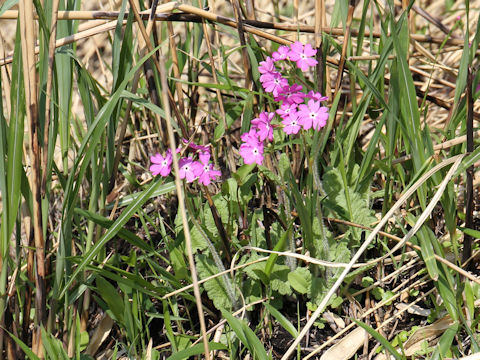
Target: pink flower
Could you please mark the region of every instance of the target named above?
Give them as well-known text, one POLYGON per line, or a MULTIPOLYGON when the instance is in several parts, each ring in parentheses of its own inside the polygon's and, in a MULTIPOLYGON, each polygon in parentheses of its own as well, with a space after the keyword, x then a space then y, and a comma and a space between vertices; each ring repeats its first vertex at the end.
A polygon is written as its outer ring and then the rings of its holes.
POLYGON ((250 131, 241 135, 241 140, 244 142, 252 142, 259 141, 257 131, 255 128, 251 128, 250 131))
POLYGON ((295 103, 290 103, 292 104, 285 103, 280 106, 280 109, 277 109, 276 112, 278 114, 284 119, 288 118, 289 115, 296 112, 297 110, 298 105, 295 103))
POLYGON ((303 102, 305 97, 305 93, 301 92, 302 88, 302 86, 297 84, 293 84, 292 86, 287 85, 281 89, 278 93, 278 94, 279 95, 274 98, 275 101, 282 101, 282 103, 290 104, 293 103, 299 104, 303 102))
POLYGON ((209 163, 210 157, 211 156, 209 152, 202 152, 199 154, 199 158, 201 166, 197 168, 195 174, 198 178, 200 183, 204 185, 209 185, 211 182, 211 180, 215 180, 217 177, 221 176, 221 172, 217 170, 214 170, 212 163, 209 163))
POLYGON ((277 51, 272 54, 272 57, 274 61, 278 61, 287 59, 290 51, 290 49, 289 47, 284 45, 285 46, 280 46, 277 51))
POLYGON ((209 146, 203 145, 198 145, 192 142, 190 142, 186 139, 182 139, 183 143, 187 145, 189 147, 193 149, 198 151, 209 152, 209 146))
POLYGON ((159 174, 162 176, 167 176, 169 175, 171 171, 172 157, 171 151, 169 148, 166 153, 165 157, 163 157, 158 153, 150 158, 150 160, 154 164, 150 166, 150 170, 154 176, 158 175, 159 174))
POLYGON ((297 67, 303 71, 307 71, 310 66, 315 66, 318 62, 314 59, 310 57, 314 56, 317 52, 317 50, 312 48, 313 47, 309 44, 304 45, 298 41, 290 45, 291 50, 289 53, 289 59, 297 63, 297 67))
POLYGON ((186 179, 188 183, 192 182, 196 179, 197 175, 196 174, 202 166, 203 165, 195 161, 194 162, 192 158, 188 157, 187 158, 183 158, 179 160, 179 177, 182 179, 186 179))
POLYGON ((243 159, 245 164, 249 164, 256 163, 259 165, 261 165, 263 161, 263 143, 259 141, 253 137, 248 138, 249 141, 241 144, 239 152, 243 159))
POLYGON ((276 70, 274 62, 271 57, 267 57, 266 60, 259 63, 260 65, 258 68, 258 69, 261 74, 265 74, 269 73, 276 72, 276 70))
POLYGON ((285 117, 282 123, 284 125, 283 130, 286 134, 297 134, 301 128, 299 120, 299 116, 297 112, 292 112, 289 116, 285 117))
POLYGON ((257 133, 256 134, 259 140, 263 141, 268 138, 269 141, 273 141, 273 128, 270 123, 276 113, 263 112, 259 114, 259 118, 256 118, 251 121, 252 129, 255 129, 257 133))
POLYGON ((327 101, 328 99, 328 97, 326 96, 321 96, 323 95, 319 92, 316 92, 312 90, 306 94, 306 97, 317 101, 327 101))
POLYGON ((299 107, 298 116, 299 114, 299 123, 307 130, 312 127, 316 130, 319 130, 320 128, 325 126, 328 118, 328 108, 322 107, 320 101, 311 100, 308 101, 308 105, 302 104, 299 107))
POLYGON ((283 88, 288 85, 288 80, 281 76, 281 74, 277 72, 273 72, 275 73, 270 73, 262 75, 261 79, 260 79, 264 88, 266 92, 269 92, 273 94, 273 96, 277 96, 279 91, 283 88))

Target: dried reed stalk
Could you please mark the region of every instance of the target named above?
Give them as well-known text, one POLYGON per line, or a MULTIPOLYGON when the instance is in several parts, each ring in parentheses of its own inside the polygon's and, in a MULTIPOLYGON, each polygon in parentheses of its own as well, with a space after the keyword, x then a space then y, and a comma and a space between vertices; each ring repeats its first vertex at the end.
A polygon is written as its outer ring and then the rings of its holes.
POLYGON ((35 36, 33 2, 26 0, 20 2, 19 6, 20 10, 20 31, 21 35, 23 72, 25 92, 26 112, 30 133, 29 156, 32 170, 30 176, 30 185, 32 193, 33 205, 33 224, 35 244, 36 268, 35 285, 36 283, 35 308, 35 327, 32 343, 33 350, 37 356, 43 358, 43 349, 40 330, 42 325, 45 325, 46 321, 45 264, 45 254, 42 224, 41 197, 40 149, 38 135, 39 131, 37 89, 35 58, 35 36))

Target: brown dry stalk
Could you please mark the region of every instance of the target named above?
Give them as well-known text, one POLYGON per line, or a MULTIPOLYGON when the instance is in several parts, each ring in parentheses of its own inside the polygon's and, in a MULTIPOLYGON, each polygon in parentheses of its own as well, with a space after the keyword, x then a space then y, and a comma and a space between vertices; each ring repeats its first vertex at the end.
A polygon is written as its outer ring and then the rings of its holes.
POLYGON ((19 6, 20 10, 20 27, 22 51, 22 57, 26 107, 26 112, 30 133, 29 156, 32 169, 30 177, 30 184, 32 193, 33 207, 33 224, 35 244, 36 266, 36 274, 35 281, 36 285, 35 308, 35 322, 36 328, 34 331, 33 344, 32 346, 36 356, 43 357, 43 351, 40 330, 40 325, 45 325, 46 317, 45 266, 45 254, 43 232, 42 227, 41 194, 40 153, 38 134, 39 130, 36 75, 35 58, 35 33, 33 17, 33 5, 31 1, 25 0, 20 2, 19 6))
POLYGON ((355 0, 350 0, 349 3, 346 25, 345 37, 343 41, 342 50, 339 64, 338 69, 338 73, 335 87, 334 98, 340 89, 340 86, 343 78, 343 74, 347 49, 350 38, 351 31, 351 25, 353 17, 353 13, 355 8, 355 0))
MULTIPOLYGON (((210 65, 212 68, 212 74, 214 82, 218 83, 216 68, 215 60, 213 54, 209 33, 207 25, 204 20, 202 23, 204 33, 206 34, 205 39, 209 56, 210 61, 210 65)), ((215 91, 217 95, 218 104, 219 106, 222 120, 225 131, 226 131, 228 127, 226 121, 226 115, 222 95, 221 91, 217 88, 215 91)), ((236 172, 236 164, 233 153, 229 150, 226 155, 227 155, 227 159, 231 172, 236 172)), ((232 146, 230 136, 226 135, 225 137, 226 147, 228 149, 232 149, 232 146)), ((218 31, 215 32, 217 42, 219 41, 218 36, 218 31)), ((215 26, 215 24, 212 25, 215 26)))
MULTIPOLYGON (((157 10, 155 16, 155 20, 162 21, 177 21, 200 22, 202 18, 206 18, 212 21, 219 22, 233 27, 237 27, 236 20, 211 13, 206 17, 203 12, 208 12, 186 4, 179 4, 175 2, 170 2, 162 5, 175 8, 184 12, 179 14, 177 13, 169 15, 160 12, 164 9, 157 10), (187 18, 183 15, 194 15, 187 18)), ((258 28, 296 32, 315 33, 315 26, 292 24, 280 24, 278 23, 244 19, 245 30, 254 33, 247 28, 258 28)), ((60 11, 58 14, 58 20, 91 20, 114 19, 118 17, 119 12, 112 11, 108 12, 104 11, 60 11)), ((465 42, 461 39, 451 38, 446 40, 445 37, 419 34, 411 34, 411 39, 421 42, 442 44, 445 40, 445 44, 463 46, 465 42)), ((334 36, 345 36, 344 28, 323 28, 324 32, 334 36)), ((16 19, 18 16, 18 12, 14 10, 8 10, 4 14, 0 15, 0 19, 16 19)), ((368 37, 381 38, 381 32, 365 30, 364 36, 368 37)), ((148 19, 149 13, 148 10, 141 13, 142 19, 148 19)), ((351 29, 351 35, 358 36, 358 29, 351 29)), ((124 15, 127 17, 128 13, 124 15)))

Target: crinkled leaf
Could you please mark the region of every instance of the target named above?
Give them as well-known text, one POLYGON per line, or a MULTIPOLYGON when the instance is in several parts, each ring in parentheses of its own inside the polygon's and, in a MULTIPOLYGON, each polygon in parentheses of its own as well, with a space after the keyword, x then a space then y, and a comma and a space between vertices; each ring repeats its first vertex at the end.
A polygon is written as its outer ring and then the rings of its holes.
MULTIPOLYGON (((228 295, 224 282, 222 277, 217 277, 207 281, 203 284, 208 296, 212 301, 217 309, 222 309, 232 310, 232 302, 228 295)), ((215 264, 211 259, 201 253, 196 256, 196 265, 198 273, 200 279, 204 279, 213 275, 217 274, 219 271, 215 264)))
POLYGON ((294 290, 301 294, 305 294, 309 291, 312 284, 312 275, 308 269, 304 267, 298 267, 292 272, 288 273, 288 279, 289 283, 294 290))

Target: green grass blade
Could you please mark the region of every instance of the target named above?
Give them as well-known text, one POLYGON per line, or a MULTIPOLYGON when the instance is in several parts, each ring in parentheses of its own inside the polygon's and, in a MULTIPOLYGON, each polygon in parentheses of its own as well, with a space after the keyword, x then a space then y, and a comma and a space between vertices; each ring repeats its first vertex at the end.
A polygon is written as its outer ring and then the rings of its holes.
MULTIPOLYGON (((202 354, 204 351, 204 345, 200 343, 178 352, 168 357, 167 360, 177 360, 190 359, 195 356, 198 355, 202 354)), ((208 342, 208 346, 210 350, 227 350, 226 346, 222 344, 213 342, 208 342)))
POLYGON ((5 330, 14 341, 19 345, 21 349, 29 359, 34 360, 40 360, 40 358, 36 355, 33 352, 30 348, 29 346, 28 346, 20 339, 13 334, 5 330))
POLYGON ((149 188, 145 191, 132 203, 126 208, 115 222, 103 236, 95 244, 88 253, 84 254, 82 262, 78 266, 74 273, 66 283, 60 293, 59 298, 63 296, 80 272, 84 269, 86 265, 92 261, 95 256, 96 256, 109 240, 113 238, 122 228, 133 215, 144 203, 150 199, 152 194, 160 184, 160 179, 156 179, 156 181, 151 184, 149 188))
POLYGON ((285 330, 287 330, 295 339, 298 335, 298 331, 292 323, 279 311, 271 305, 267 303, 264 304, 264 305, 270 313, 279 323, 285 330))
POLYGON ((352 320, 358 325, 364 329, 383 346, 395 359, 396 360, 403 360, 405 359, 401 354, 397 352, 390 342, 379 333, 369 326, 361 321, 354 319, 352 320))

